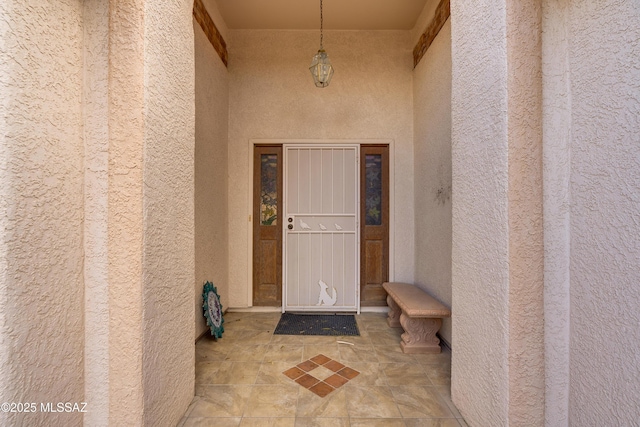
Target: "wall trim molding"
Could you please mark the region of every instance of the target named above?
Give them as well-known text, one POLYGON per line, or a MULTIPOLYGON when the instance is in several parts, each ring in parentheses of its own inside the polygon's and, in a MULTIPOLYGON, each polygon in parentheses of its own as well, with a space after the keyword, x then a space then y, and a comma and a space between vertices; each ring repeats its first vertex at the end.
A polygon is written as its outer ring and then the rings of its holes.
POLYGON ((437 7, 433 18, 430 22, 413 49, 414 68, 416 67, 440 31, 450 15, 450 0, 441 0, 437 7))
POLYGON ((196 20, 204 32, 213 47, 226 67, 228 67, 228 53, 225 41, 207 11, 201 0, 194 0, 193 15, 196 20))

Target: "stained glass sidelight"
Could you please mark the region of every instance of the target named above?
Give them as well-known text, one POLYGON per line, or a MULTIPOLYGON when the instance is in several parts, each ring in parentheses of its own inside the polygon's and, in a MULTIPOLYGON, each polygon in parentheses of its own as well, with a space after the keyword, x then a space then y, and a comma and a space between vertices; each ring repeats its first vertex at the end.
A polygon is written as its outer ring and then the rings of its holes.
POLYGON ((378 154, 367 154, 365 157, 365 225, 381 225, 382 221, 382 155, 378 154))
POLYGON ((277 225, 277 173, 278 167, 276 154, 261 154, 261 190, 260 213, 260 224, 266 226, 277 225))

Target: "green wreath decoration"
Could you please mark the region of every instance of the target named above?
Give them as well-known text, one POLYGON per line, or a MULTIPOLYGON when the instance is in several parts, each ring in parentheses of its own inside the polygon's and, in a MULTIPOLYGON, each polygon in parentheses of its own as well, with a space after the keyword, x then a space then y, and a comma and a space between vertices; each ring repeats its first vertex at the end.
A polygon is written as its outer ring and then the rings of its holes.
POLYGON ((224 331, 223 323, 224 323, 222 308, 217 290, 213 283, 207 281, 204 285, 203 292, 203 296, 204 304, 203 302, 204 315, 207 320, 207 324, 210 328, 211 334, 217 338, 221 338, 224 331))

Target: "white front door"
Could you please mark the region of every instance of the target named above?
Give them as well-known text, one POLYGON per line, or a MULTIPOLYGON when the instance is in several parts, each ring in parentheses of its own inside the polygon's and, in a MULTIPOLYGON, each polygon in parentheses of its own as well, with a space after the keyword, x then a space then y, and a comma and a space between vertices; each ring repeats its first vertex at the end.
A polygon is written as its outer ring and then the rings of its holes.
POLYGON ((359 238, 358 213, 359 190, 358 145, 284 145, 284 207, 283 270, 284 274, 283 311, 359 311, 359 238))

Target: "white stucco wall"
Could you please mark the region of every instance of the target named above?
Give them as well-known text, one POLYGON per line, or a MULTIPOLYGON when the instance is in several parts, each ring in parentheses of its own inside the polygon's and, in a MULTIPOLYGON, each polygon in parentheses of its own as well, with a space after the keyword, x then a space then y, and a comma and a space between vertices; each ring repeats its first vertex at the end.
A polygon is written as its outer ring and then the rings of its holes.
POLYGON ((640 351, 640 215, 640 46, 640 9, 636 1, 609 2, 607 7, 600 7, 591 1, 571 2, 567 31, 570 47, 568 54, 571 78, 570 89, 571 110, 570 177, 570 280, 571 286, 570 391, 569 412, 571 425, 632 425, 640 421, 640 392, 638 355, 640 351))
POLYGON ((249 303, 249 290, 251 284, 248 241, 251 225, 248 220, 250 214, 249 177, 251 173, 249 139, 393 139, 394 153, 395 236, 391 244, 396 248, 393 260, 395 280, 412 282, 414 273, 413 200, 412 57, 408 31, 325 31, 324 46, 335 68, 335 74, 329 87, 321 89, 314 87, 308 68, 319 46, 319 31, 237 31, 230 31, 230 59, 229 192, 229 294, 231 307, 246 307, 249 303))
POLYGON ((192 4, 187 0, 178 2, 115 2, 110 6, 109 63, 109 194, 108 198, 109 280, 109 396, 110 402, 109 425, 175 425, 190 402, 194 391, 194 247, 194 120, 195 114, 192 4))
POLYGON ((142 384, 144 392, 144 424, 150 426, 172 426, 177 424, 193 397, 195 353, 193 342, 195 320, 193 307, 195 274, 194 249, 194 166, 195 128, 194 61, 193 2, 189 0, 168 2, 160 1, 144 2, 144 88, 144 136, 142 202, 142 213, 144 220, 144 238, 142 255, 143 281, 142 308, 142 384))
POLYGON ((568 56, 569 46, 567 28, 569 5, 561 2, 544 1, 542 21, 543 27, 542 59, 543 69, 543 155, 544 177, 544 278, 545 283, 544 298, 545 352, 545 426, 567 426, 569 421, 569 381, 570 317, 570 202, 569 184, 571 164, 571 124, 570 76, 568 56))
POLYGON ((109 422, 117 424, 124 423, 143 424, 142 356, 143 351, 142 332, 142 303, 143 285, 142 258, 143 236, 142 187, 144 136, 144 18, 142 1, 125 3, 110 3, 109 66, 109 104, 108 225, 108 251, 109 269, 108 278, 109 300, 109 422))
MULTIPOLYGON (((228 287, 228 212, 227 208, 228 196, 228 177, 227 160, 229 105, 229 76, 225 66, 198 24, 194 20, 195 46, 195 92, 196 96, 195 147, 195 315, 196 324, 195 333, 196 338, 208 329, 203 314, 202 290, 204 281, 212 281, 217 288, 224 310, 228 307, 229 296, 228 287)), ((217 20, 215 25, 219 28, 223 27, 223 22, 217 20)))
POLYGON ((190 402, 194 391, 194 258, 194 120, 195 114, 192 3, 186 0, 178 2, 136 2, 112 4, 110 9, 109 92, 109 207, 108 211, 110 327, 109 353, 110 425, 175 425, 190 402))
POLYGON ((452 185, 453 189, 452 224, 452 295, 455 314, 453 321, 452 386, 452 398, 464 417, 474 426, 508 426, 508 297, 509 285, 508 254, 508 199, 507 78, 505 27, 505 7, 498 1, 451 1, 452 44, 455 48, 452 53, 452 185))
MULTIPOLYGON (((83 149, 82 118, 83 58, 82 2, 77 0, 31 3, 9 0, 0 2, 0 190, 2 194, 0 205, 0 402, 83 402, 83 356, 84 336, 83 313, 83 149)), ((60 426, 82 425, 82 414, 9 414, 2 412, 0 418, 1 425, 60 426)))
MULTIPOLYGON (((451 308, 451 165, 451 24, 448 20, 415 69, 413 82, 414 134, 415 216, 415 283, 451 308)), ((443 338, 450 344, 452 343, 451 326, 451 319, 444 319, 440 332, 443 338)))
POLYGON ((544 298, 543 196, 542 163, 542 98, 541 3, 524 0, 510 0, 507 4, 508 120, 508 173, 509 279, 509 361, 509 425, 541 426, 544 422, 544 298))
POLYGON ((88 426, 108 426, 109 417, 109 335, 108 236, 108 183, 109 139, 108 116, 109 32, 109 3, 99 0, 88 0, 83 2, 84 55, 84 86, 83 90, 84 132, 84 276, 85 285, 84 296, 85 309, 84 322, 85 326, 84 367, 84 398, 91 410, 84 414, 84 424, 88 426))
MULTIPOLYGON (((88 402, 85 425, 176 425, 192 398, 194 383, 193 311, 194 257, 194 79, 192 2, 140 2, 101 4, 66 1, 29 5, 11 1, 1 3, 0 86, 1 213, 0 352, 1 402, 88 402)), ((0 414, 2 425, 82 425, 83 414, 0 414)))
POLYGON ((452 246, 453 326, 452 399, 470 425, 541 425, 544 421, 543 273, 542 210, 542 87, 541 83, 540 6, 529 2, 490 1, 452 1, 453 88, 452 93, 452 157, 453 171, 452 246))
POLYGON ((544 1, 542 19, 538 8, 509 4, 504 15, 503 2, 452 2, 453 41, 453 260, 454 340, 452 398, 470 425, 541 425, 543 413, 545 425, 634 425, 640 415, 636 404, 639 398, 637 355, 639 351, 638 284, 638 190, 640 182, 637 119, 640 108, 639 26, 640 16, 632 2, 619 2, 603 8, 591 2, 562 3, 544 1), (534 143, 540 134, 537 129, 543 129, 544 169, 544 273, 545 411, 539 408, 540 392, 540 359, 540 329, 530 319, 540 317, 539 272, 539 205, 534 201, 539 198, 539 147, 534 143), (540 51, 544 85, 539 90, 536 76, 540 51), (541 125, 534 121, 539 100, 543 100, 541 125), (543 30, 542 50, 536 46, 541 21, 543 30), (505 152, 505 138, 509 164, 498 162, 505 152), (493 249, 490 260, 483 255, 493 249), (506 44, 499 34, 508 34, 506 44), (502 209, 507 194, 507 211, 502 209))

